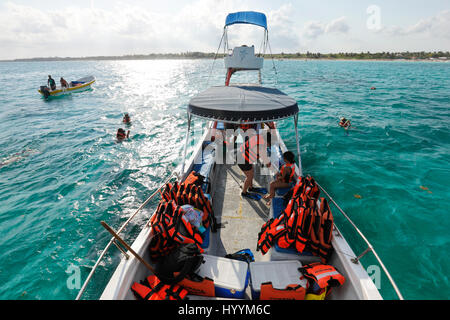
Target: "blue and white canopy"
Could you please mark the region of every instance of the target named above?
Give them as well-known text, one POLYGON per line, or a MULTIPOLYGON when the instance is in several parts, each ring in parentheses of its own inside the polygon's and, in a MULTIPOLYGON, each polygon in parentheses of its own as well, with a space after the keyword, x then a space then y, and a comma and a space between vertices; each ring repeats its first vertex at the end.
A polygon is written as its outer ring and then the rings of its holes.
POLYGON ((244 11, 242 12, 230 13, 226 18, 225 26, 227 26, 235 24, 249 24, 256 25, 262 27, 267 30, 267 20, 265 14, 257 12, 251 11, 244 11))

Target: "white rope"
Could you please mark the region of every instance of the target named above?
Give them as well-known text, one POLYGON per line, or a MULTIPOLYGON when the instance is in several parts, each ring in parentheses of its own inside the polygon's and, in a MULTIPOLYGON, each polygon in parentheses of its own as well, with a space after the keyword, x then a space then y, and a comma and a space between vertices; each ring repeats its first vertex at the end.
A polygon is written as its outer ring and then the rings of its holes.
POLYGON ((215 62, 217 58, 218 53, 222 44, 223 38, 224 40, 225 32, 225 28, 222 36, 222 37, 220 41, 219 46, 214 57, 213 63, 207 80, 207 84, 206 86, 208 87, 211 76, 214 68, 215 62))

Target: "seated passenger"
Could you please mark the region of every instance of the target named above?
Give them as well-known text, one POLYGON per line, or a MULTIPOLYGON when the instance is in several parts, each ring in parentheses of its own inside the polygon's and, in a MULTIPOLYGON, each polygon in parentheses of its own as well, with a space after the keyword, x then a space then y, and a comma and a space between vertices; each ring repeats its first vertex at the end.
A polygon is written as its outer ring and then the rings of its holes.
POLYGON ((269 194, 264 197, 265 200, 267 200, 267 205, 270 205, 271 201, 275 196, 275 189, 282 188, 287 188, 291 186, 291 183, 295 181, 295 155, 290 151, 288 151, 283 154, 283 158, 286 164, 282 166, 280 172, 276 174, 275 179, 270 185, 269 194))
POLYGON ((61 88, 68 88, 68 84, 66 80, 62 77, 60 79, 61 88))

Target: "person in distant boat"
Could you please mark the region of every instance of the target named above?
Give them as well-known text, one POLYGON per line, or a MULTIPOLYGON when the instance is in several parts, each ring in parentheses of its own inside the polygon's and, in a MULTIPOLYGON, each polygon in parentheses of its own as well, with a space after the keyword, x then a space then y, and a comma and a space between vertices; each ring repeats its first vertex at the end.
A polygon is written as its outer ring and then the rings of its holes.
POLYGON ((130 130, 128 130, 127 134, 124 129, 123 128, 119 128, 117 132, 117 135, 116 136, 119 141, 121 141, 125 139, 128 139, 129 138, 130 130))
POLYGON ((56 88, 56 84, 55 80, 50 76, 52 75, 48 75, 48 86, 52 89, 50 90, 55 90, 56 88))
MULTIPOLYGON (((262 148, 266 148, 271 146, 271 133, 267 131, 267 142, 264 138, 262 134, 257 134, 250 137, 247 136, 245 140, 240 149, 241 155, 244 160, 244 164, 238 164, 239 168, 244 172, 246 178, 245 179, 241 194, 243 197, 252 198, 252 195, 247 191, 253 192, 257 189, 253 187, 254 169, 253 164, 259 159, 261 159, 260 155, 262 148)), ((265 165, 268 167, 272 166, 269 159, 265 165)))
POLYGON ((351 123, 350 120, 349 120, 344 117, 343 116, 340 120, 339 126, 343 127, 343 129, 344 127, 346 131, 347 130, 351 127, 351 123))
POLYGON ((128 124, 132 123, 131 122, 131 121, 130 117, 128 113, 125 113, 123 119, 123 123, 128 124))
POLYGON ((295 180, 296 176, 295 167, 295 155, 290 151, 288 151, 283 154, 283 158, 285 163, 275 177, 275 180, 270 183, 270 187, 269 194, 264 197, 265 201, 266 199, 269 206, 272 199, 275 197, 275 189, 282 188, 287 188, 291 187, 291 185, 295 180))
POLYGON ((60 79, 61 88, 68 88, 68 84, 66 80, 62 77, 60 79))

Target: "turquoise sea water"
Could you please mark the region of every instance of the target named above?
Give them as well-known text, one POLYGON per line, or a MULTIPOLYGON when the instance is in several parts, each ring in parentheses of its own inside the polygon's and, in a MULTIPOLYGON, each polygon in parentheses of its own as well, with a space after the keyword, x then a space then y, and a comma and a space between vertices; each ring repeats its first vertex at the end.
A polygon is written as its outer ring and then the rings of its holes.
MULTIPOLYGON (((83 282, 110 236, 98 222, 105 220, 116 230, 181 162, 186 124, 186 105, 190 97, 206 88, 212 60, 160 61, 58 62, 0 63, 0 217, 0 299, 74 299, 78 291, 67 285, 71 265, 79 268, 83 282), (96 75, 97 81, 92 91, 46 101, 35 90, 46 81, 47 74, 72 80, 88 75, 96 75), (123 112, 129 112, 132 119, 130 142, 115 143, 115 134, 121 124, 123 112)), ((262 76, 266 85, 275 85, 298 101, 301 110, 300 125, 302 161, 305 173, 313 175, 349 215, 372 243, 394 278, 406 299, 450 299, 449 229, 450 133, 450 63, 337 61, 277 61, 277 78, 268 60, 262 76), (341 115, 349 118, 357 129, 347 133, 337 125, 341 115)), ((98 298, 120 259, 118 251, 113 246, 91 282, 84 297, 90 299, 98 298)), ((338 225, 357 254, 366 248, 336 209, 332 208, 338 225)), ((156 204, 156 199, 127 227, 125 238, 131 243, 156 204)), ((296 150, 292 120, 280 123, 280 130, 289 149, 296 150)), ((224 79, 223 63, 217 61, 209 85, 222 84, 224 79)), ((386 277, 381 276, 381 292, 386 299, 395 299, 386 277)), ((365 267, 376 264, 369 254, 362 261, 365 267)))

